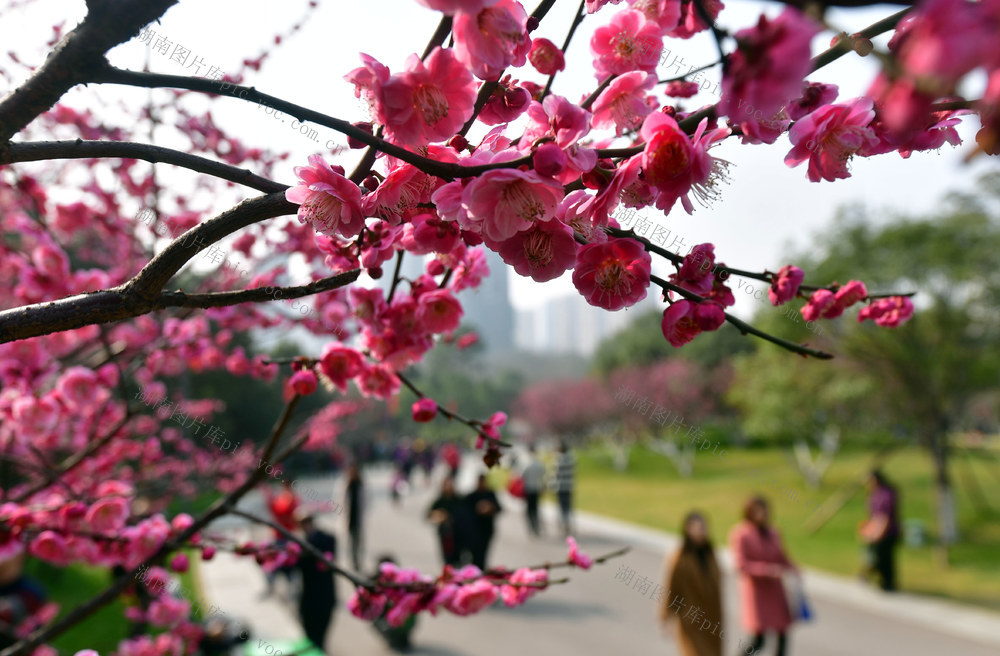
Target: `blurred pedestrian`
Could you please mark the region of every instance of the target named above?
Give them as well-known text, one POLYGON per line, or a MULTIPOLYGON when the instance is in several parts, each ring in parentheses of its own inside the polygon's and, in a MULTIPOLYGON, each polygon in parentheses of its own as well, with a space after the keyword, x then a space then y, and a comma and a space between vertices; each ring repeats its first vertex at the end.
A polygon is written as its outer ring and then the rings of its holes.
POLYGON ((365 507, 364 488, 360 466, 356 460, 348 468, 346 493, 345 494, 345 504, 347 513, 348 531, 352 564, 355 571, 361 571, 361 558, 363 542, 363 535, 362 526, 365 507))
POLYGON ((555 489, 558 500, 564 537, 572 535, 571 517, 572 505, 572 497, 575 474, 575 460, 565 442, 560 442, 558 449, 555 474, 555 489))
POLYGON ((455 493, 454 480, 450 477, 446 477, 442 482, 440 495, 432 504, 427 513, 427 518, 436 526, 443 560, 445 564, 456 566, 460 564, 462 551, 467 549, 466 533, 464 520, 465 502, 455 493))
POLYGON ((868 546, 872 570, 877 574, 881 588, 886 591, 896 591, 895 560, 895 550, 900 537, 899 514, 899 499, 895 488, 879 469, 871 471, 868 481, 869 492, 868 507, 869 516, 859 529, 860 536, 868 546))
POLYGON ((43 609, 47 602, 47 594, 39 583, 25 575, 24 568, 28 555, 25 551, 0 560, 0 648, 11 647, 20 641, 17 630, 25 621, 43 609))
POLYGON ((739 577, 739 584, 743 625, 752 635, 752 651, 739 653, 752 653, 760 650, 764 643, 766 632, 775 632, 777 636, 777 656, 785 656, 787 645, 787 631, 792 622, 790 610, 782 579, 788 571, 798 574, 798 569, 787 556, 780 535, 770 524, 768 503, 763 497, 755 496, 748 500, 744 507, 744 520, 735 526, 729 537, 730 548, 739 577))
POLYGON ((544 490, 545 476, 545 466, 537 456, 535 447, 532 443, 529 447, 528 462, 521 474, 526 505, 526 512, 529 531, 530 535, 538 538, 541 534, 541 530, 538 511, 540 496, 544 490))
MULTIPOLYGON (((389 615, 394 605, 392 601, 388 601, 379 617, 374 620, 372 624, 376 631, 386 640, 393 651, 408 651, 412 645, 410 635, 415 627, 417 620, 417 613, 408 613, 402 621, 397 618, 390 624, 389 615)), ((379 567, 371 578, 372 581, 377 581, 382 572, 382 564, 393 566, 397 564, 394 558, 389 555, 383 555, 379 560, 379 567)))
POLYGON ((723 621, 720 571, 709 535, 706 519, 699 512, 690 512, 683 522, 683 540, 680 549, 668 558, 664 587, 671 598, 660 603, 660 623, 665 628, 671 631, 675 618, 679 623, 679 631, 676 635, 681 653, 685 656, 722 656, 723 621), (686 614, 682 617, 677 611, 671 612, 674 599, 681 599, 688 607, 701 609, 699 614, 686 614))
POLYGON ((449 469, 449 476, 455 478, 457 475, 461 459, 461 451, 454 443, 448 443, 442 447, 441 453, 442 457, 449 469))
POLYGON ((468 511, 472 514, 473 520, 469 548, 472 558, 472 563, 482 571, 486 570, 487 555, 494 536, 496 515, 502 511, 497 497, 493 490, 489 488, 485 474, 480 474, 477 480, 477 488, 465 497, 468 511))
MULTIPOLYGON (((299 615, 306 637, 320 650, 325 650, 324 644, 333 616, 337 601, 336 587, 333 572, 325 563, 309 550, 303 549, 296 565, 302 574, 302 584, 298 607, 299 615)), ((301 514, 299 523, 305 541, 321 553, 336 561, 336 540, 334 536, 318 528, 311 515, 301 514)))
MULTIPOLYGON (((288 531, 294 531, 297 527, 295 516, 300 506, 301 502, 288 481, 282 481, 281 490, 276 496, 268 485, 263 488, 264 497, 274 522, 288 531)), ((273 594, 276 580, 279 574, 285 577, 289 590, 289 594, 291 598, 292 592, 294 565, 283 565, 266 574, 267 587, 263 595, 265 598, 273 594)), ((281 551, 288 541, 284 534, 275 530, 274 545, 281 551)))

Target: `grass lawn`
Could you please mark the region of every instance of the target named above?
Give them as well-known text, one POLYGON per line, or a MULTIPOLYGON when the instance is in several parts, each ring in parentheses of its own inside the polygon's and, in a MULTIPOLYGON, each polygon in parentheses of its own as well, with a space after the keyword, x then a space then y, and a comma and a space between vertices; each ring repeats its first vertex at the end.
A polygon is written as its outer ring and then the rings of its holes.
MULTIPOLYGON (((852 576, 859 572, 862 548, 855 536, 856 524, 866 517, 866 499, 863 491, 851 499, 836 516, 814 535, 805 526, 813 509, 868 469, 871 453, 848 452, 838 455, 819 490, 809 488, 790 461, 790 455, 777 449, 731 449, 729 459, 706 452, 698 454, 693 477, 682 479, 668 458, 641 448, 633 450, 628 471, 614 472, 610 456, 596 450, 578 452, 577 506, 581 509, 677 533, 684 515, 693 508, 707 512, 715 543, 723 544, 731 527, 740 520, 743 501, 757 491, 771 499, 773 520, 783 535, 793 561, 830 572, 852 576), (752 474, 737 464, 740 458, 760 474, 752 474)), ((899 547, 899 582, 903 590, 955 599, 1000 611, 1000 463, 980 457, 974 460, 956 459, 953 471, 962 543, 952 548, 950 569, 938 567, 931 547, 899 547), (962 483, 969 480, 969 466, 974 471, 984 497, 993 507, 993 512, 978 509, 962 483)), ((933 477, 930 460, 923 452, 914 449, 898 452, 883 469, 901 492, 901 520, 921 519, 931 535, 935 526, 933 477)))
MULTIPOLYGON (((40 583, 46 591, 50 600, 60 604, 60 619, 104 590, 113 580, 108 569, 76 565, 60 568, 30 557, 26 566, 26 574, 40 583)), ((128 623, 123 614, 127 603, 120 598, 100 609, 93 615, 54 640, 52 644, 63 653, 72 653, 85 648, 95 649, 99 654, 108 654, 115 650, 121 640, 127 637, 128 623)), ((185 550, 193 565, 189 571, 179 576, 180 584, 193 594, 198 593, 201 600, 196 580, 196 572, 201 552, 194 550, 185 550)), ((193 619, 201 620, 200 616, 193 619)), ((154 634, 162 631, 157 629, 154 634)))

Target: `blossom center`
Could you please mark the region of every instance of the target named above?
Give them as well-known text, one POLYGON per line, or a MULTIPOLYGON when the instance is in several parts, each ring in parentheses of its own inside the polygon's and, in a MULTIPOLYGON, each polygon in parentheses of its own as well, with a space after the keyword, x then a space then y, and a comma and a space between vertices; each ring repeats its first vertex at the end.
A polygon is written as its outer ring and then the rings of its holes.
POLYGON ((631 280, 626 267, 622 261, 617 259, 607 259, 598 266, 595 276, 595 281, 597 285, 611 293, 620 296, 626 296, 630 293, 631 287, 631 280))
POLYGON ((649 182, 655 185, 675 179, 688 169, 690 165, 690 160, 687 150, 681 140, 683 138, 676 135, 671 135, 664 138, 655 138, 651 148, 647 152, 645 172, 649 182))
POLYGON ((313 191, 300 207, 299 214, 301 219, 327 229, 334 229, 340 215, 343 204, 340 199, 324 191, 313 191))
POLYGON ((414 93, 414 106, 423 119, 426 124, 433 126, 445 117, 448 113, 448 103, 447 98, 438 86, 426 84, 419 84, 414 93))
POLYGON ((531 230, 525 239, 523 248, 525 255, 533 267, 538 268, 548 265, 552 260, 554 255, 551 236, 547 233, 541 230, 531 230))
POLYGON ((544 215, 544 209, 542 205, 531 191, 529 184, 519 180, 505 186, 502 195, 502 200, 515 215, 526 221, 535 221, 544 215))

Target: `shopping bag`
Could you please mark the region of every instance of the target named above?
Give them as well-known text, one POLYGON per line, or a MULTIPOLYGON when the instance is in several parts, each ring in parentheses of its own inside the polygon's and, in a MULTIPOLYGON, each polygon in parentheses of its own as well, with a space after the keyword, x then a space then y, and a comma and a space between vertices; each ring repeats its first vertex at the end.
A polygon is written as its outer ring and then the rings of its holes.
POLYGON ((522 500, 525 497, 523 477, 515 476, 510 479, 507 486, 507 491, 513 496, 522 500))
POLYGON ((811 621, 814 616, 811 606, 805 593, 803 583, 801 577, 796 574, 789 574, 784 577, 783 581, 791 618, 795 621, 811 621))

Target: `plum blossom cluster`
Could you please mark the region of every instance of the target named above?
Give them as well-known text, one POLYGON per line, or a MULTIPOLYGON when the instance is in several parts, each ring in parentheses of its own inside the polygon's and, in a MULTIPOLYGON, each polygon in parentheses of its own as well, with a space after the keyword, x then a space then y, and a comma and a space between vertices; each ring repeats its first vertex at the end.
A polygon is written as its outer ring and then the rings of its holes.
MULTIPOLYGON (((655 404, 644 395, 640 398, 634 390, 625 385, 620 385, 614 398, 644 417, 648 414, 650 419, 664 427, 668 430, 672 428, 675 434, 679 434, 680 430, 686 426, 681 415, 663 407, 659 404, 655 404), (667 424, 668 418, 671 422, 669 426, 667 424), (648 413, 652 407, 652 414, 648 413)), ((705 432, 699 427, 691 424, 686 432, 689 439, 699 439, 705 432)))
MULTIPOLYGON (((194 434, 198 435, 201 429, 205 427, 199 416, 190 416, 191 406, 184 402, 171 402, 159 387, 140 389, 133 398, 141 400, 164 420, 173 420, 179 424, 185 429, 194 428, 194 434)), ((224 452, 232 448, 234 453, 241 443, 232 444, 228 439, 223 439, 225 432, 213 424, 207 428, 203 438, 217 445, 224 452)))
MULTIPOLYGON (((466 565, 458 570, 446 564, 441 575, 434 579, 414 570, 401 568, 392 563, 383 563, 373 586, 357 588, 348 602, 348 608, 353 615, 364 620, 372 620, 384 616, 389 625, 395 627, 401 626, 412 615, 425 611, 434 616, 442 609, 460 617, 475 614, 490 606, 499 599, 509 608, 522 605, 535 594, 547 588, 551 583, 548 566, 536 568, 522 568, 512 571, 493 568, 484 572, 474 565, 466 565)), ((595 561, 581 551, 573 538, 568 537, 568 556, 565 566, 589 569, 595 561)))
MULTIPOLYGON (((723 641, 727 640, 724 630, 720 628, 721 622, 714 622, 706 617, 706 612, 696 605, 687 603, 682 595, 673 594, 646 576, 637 576, 637 571, 622 563, 613 578, 646 598, 649 594, 649 599, 673 611, 680 620, 688 622, 702 631, 711 630, 712 635, 718 635, 723 641)), ((739 648, 747 654, 760 653, 751 646, 744 647, 743 640, 739 638, 739 648)))

